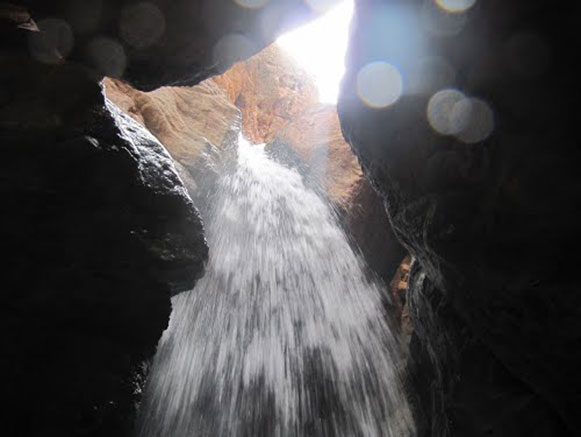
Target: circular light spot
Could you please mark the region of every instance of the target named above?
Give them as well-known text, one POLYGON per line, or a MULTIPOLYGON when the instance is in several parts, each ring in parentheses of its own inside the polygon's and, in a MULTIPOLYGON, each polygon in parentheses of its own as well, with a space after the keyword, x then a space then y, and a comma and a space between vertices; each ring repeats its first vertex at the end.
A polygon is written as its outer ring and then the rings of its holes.
POLYGON ((461 123, 461 121, 458 114, 453 122, 452 116, 455 105, 466 98, 464 94, 457 90, 451 89, 445 89, 436 93, 430 98, 427 109, 427 114, 428 120, 433 129, 439 133, 445 135, 449 135, 457 133, 461 123))
POLYGON ((320 13, 328 11, 331 8, 341 2, 339 1, 341 0, 305 0, 305 2, 310 8, 316 12, 320 13))
POLYGON ((120 32, 123 40, 132 46, 138 49, 143 49, 152 45, 161 38, 165 31, 165 19, 163 14, 158 7, 150 3, 139 3, 132 4, 124 8, 121 14, 120 25, 120 32))
POLYGON ((121 44, 111 39, 103 37, 97 37, 89 43, 87 51, 90 62, 101 72, 106 76, 115 77, 121 77, 126 67, 126 57, 125 52, 121 44))
POLYGON ((223 36, 215 45, 213 52, 214 61, 220 70, 225 70, 235 63, 248 58, 255 54, 257 51, 255 46, 249 38, 239 33, 234 33, 223 36))
POLYGON ((252 9, 257 9, 262 7, 267 4, 270 0, 234 0, 235 3, 242 7, 252 9))
POLYGON ((436 4, 441 8, 448 12, 453 13, 459 13, 464 12, 471 8, 476 2, 476 0, 436 0, 436 4))
POLYGON ((74 38, 72 30, 66 21, 54 18, 48 18, 37 22, 39 32, 30 32, 28 42, 31 55, 38 61, 45 63, 56 63, 61 61, 69 55, 74 45, 74 38))
POLYGON ((371 62, 359 70, 357 77, 357 91, 360 98, 365 104, 373 108, 382 108, 394 104, 400 97, 403 90, 403 84, 402 77, 398 69, 386 62, 371 62))
POLYGON ((456 123, 456 127, 460 129, 456 133, 456 137, 460 140, 466 143, 471 144, 477 143, 485 140, 492 132, 494 128, 494 115, 492 110, 488 104, 480 99, 470 98, 457 103, 453 109, 452 114, 452 124, 456 123))
POLYGON ((450 133, 455 134, 459 134, 466 129, 470 122, 472 114, 472 106, 471 99, 467 98, 463 98, 455 103, 451 109, 449 116, 449 129, 450 133))

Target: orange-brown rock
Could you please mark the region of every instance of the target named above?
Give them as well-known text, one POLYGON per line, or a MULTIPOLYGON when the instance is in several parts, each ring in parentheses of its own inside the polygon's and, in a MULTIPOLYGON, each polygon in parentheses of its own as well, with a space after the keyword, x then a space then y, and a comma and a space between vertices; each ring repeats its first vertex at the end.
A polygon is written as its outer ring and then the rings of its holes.
POLYGON ((222 76, 207 80, 194 87, 164 87, 151 92, 139 91, 116 79, 105 79, 106 95, 123 110, 151 131, 169 151, 171 155, 191 173, 193 180, 178 166, 186 185, 196 187, 204 177, 200 175, 200 155, 210 144, 215 151, 231 141, 240 128, 240 114, 245 135, 255 143, 268 142, 268 149, 275 154, 281 150, 290 151, 300 163, 310 184, 314 183, 336 208, 339 218, 353 242, 358 246, 371 269, 389 283, 404 254, 392 231, 380 197, 375 193, 364 176, 356 158, 343 138, 335 105, 319 104, 313 80, 277 47, 272 45, 259 54, 245 62, 237 64, 222 76))
POLYGON ((124 111, 148 129, 166 148, 175 159, 186 167, 190 167, 195 164, 201 151, 209 144, 217 149, 233 139, 239 130, 240 120, 240 111, 230 103, 224 91, 211 80, 207 80, 193 87, 163 87, 151 92, 139 91, 118 80, 108 78, 104 80, 107 97, 124 111))
POLYGON ((395 303, 396 308, 399 319, 400 327, 405 335, 410 336, 413 331, 413 326, 411 318, 410 318, 409 305, 407 298, 407 294, 409 287, 410 266, 412 262, 412 258, 409 254, 404 257, 396 271, 390 283, 390 290, 395 303))
POLYGON ((311 77, 277 47, 275 43, 245 62, 236 64, 224 74, 213 78, 215 82, 225 90, 231 102, 235 104, 241 111, 243 116, 243 132, 249 140, 255 143, 269 143, 278 132, 308 108, 316 104, 318 99, 316 87, 311 77))
MULTIPOLYGON (((364 178, 360 167, 348 144, 343 139, 335 106, 320 104, 309 109, 277 134, 274 140, 287 146, 311 169, 311 173, 316 172, 316 176, 329 198, 334 204, 342 209, 348 210, 353 206, 352 202, 357 195, 359 182, 364 178)), ((277 147, 272 145, 268 147, 277 147)))

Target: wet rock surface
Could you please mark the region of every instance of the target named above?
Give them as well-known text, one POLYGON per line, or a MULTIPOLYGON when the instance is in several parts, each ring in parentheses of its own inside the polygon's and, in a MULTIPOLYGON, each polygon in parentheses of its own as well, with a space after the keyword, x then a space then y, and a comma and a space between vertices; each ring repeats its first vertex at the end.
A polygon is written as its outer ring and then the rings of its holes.
POLYGON ((117 106, 145 127, 159 140, 175 159, 185 165, 194 165, 209 142, 213 148, 219 149, 236 140, 240 129, 240 111, 230 103, 223 90, 210 79, 192 87, 163 87, 151 92, 141 92, 118 80, 106 79, 104 83, 107 97, 113 101, 117 106))
POLYGON ((215 188, 216 180, 225 162, 230 159, 241 129, 241 113, 228 99, 224 90, 209 79, 193 87, 163 87, 151 92, 144 92, 137 90, 118 80, 107 78, 104 82, 106 95, 124 111, 143 126, 161 142, 176 162, 180 164, 177 168, 197 206, 203 209, 215 188))
POLYGON ((81 67, 69 65, 42 65, 28 59, 13 56, 0 73, 0 81, 7 94, 0 104, 1 147, 2 239, 6 253, 1 324, 3 332, 1 368, 6 379, 3 392, 10 403, 5 410, 4 431, 9 435, 125 435, 129 433, 144 374, 142 362, 153 354, 157 342, 168 321, 171 295, 191 288, 202 273, 207 251, 201 220, 174 167, 171 158, 155 138, 104 98, 101 86, 81 67))
POLYGON ((428 436, 535 436, 572 435, 551 404, 531 390, 518 375, 513 374, 493 353, 485 342, 480 339, 452 306, 448 297, 434 286, 417 262, 412 271, 408 303, 414 325, 414 335, 410 342, 409 383, 412 402, 417 408, 419 435, 428 436))
POLYGON ((581 190, 578 177, 579 152, 575 139, 578 114, 578 68, 571 65, 570 56, 574 44, 573 7, 556 8, 549 2, 479 2, 466 15, 443 14, 444 22, 426 13, 428 2, 364 1, 358 3, 339 112, 345 137, 352 146, 373 186, 384 198, 395 232, 425 272, 422 287, 413 287, 410 296, 415 333, 412 340, 411 363, 420 395, 418 419, 426 436, 503 435, 577 435, 580 425, 577 410, 581 396, 580 303, 574 253, 580 241, 577 220, 581 190), (454 73, 435 85, 405 93, 389 106, 364 104, 359 72, 371 61, 386 61, 398 66, 404 78, 420 74, 407 53, 421 54, 423 50, 444 60, 454 73), (461 136, 439 134, 428 116, 429 100, 439 89, 454 87, 485 100, 494 113, 494 129, 474 143, 461 136), (400 27, 385 35, 385 20, 396 15, 419 31, 411 35, 400 27), (392 41, 407 38, 408 50, 405 54, 392 41), (460 17, 463 21, 457 29, 450 29, 450 20, 460 17))

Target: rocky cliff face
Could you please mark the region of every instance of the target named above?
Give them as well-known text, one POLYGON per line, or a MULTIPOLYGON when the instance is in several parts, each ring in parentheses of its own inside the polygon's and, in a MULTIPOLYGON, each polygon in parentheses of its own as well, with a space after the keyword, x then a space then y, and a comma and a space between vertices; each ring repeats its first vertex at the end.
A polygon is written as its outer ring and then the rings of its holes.
POLYGON ((242 112, 244 134, 252 142, 258 144, 270 142, 279 131, 300 115, 317 104, 318 99, 316 87, 312 79, 302 70, 283 52, 274 43, 263 51, 244 62, 239 62, 225 73, 211 79, 226 91, 229 98, 242 112))
POLYGON ((220 148, 235 139, 240 129, 240 111, 229 102, 223 90, 210 79, 192 87, 163 87, 151 92, 141 92, 118 80, 107 78, 104 82, 107 97, 121 109, 145 127, 159 140, 175 159, 185 165, 197 161, 209 142, 213 148, 220 148))
POLYGON ((203 207, 215 181, 221 164, 228 159, 224 152, 230 153, 241 130, 241 119, 240 112, 228 99, 224 91, 209 79, 193 87, 163 87, 151 92, 139 91, 118 80, 108 78, 104 82, 107 97, 117 104, 121 109, 149 130, 167 149, 174 160, 178 163, 177 168, 190 194, 199 206, 203 207))
POLYGON ((580 195, 578 171, 579 151, 573 139, 578 122, 577 97, 571 90, 578 88, 578 67, 571 66, 568 53, 573 49, 572 7, 555 8, 550 2, 480 2, 466 13, 446 13, 430 2, 370 1, 358 2, 339 111, 344 133, 362 163, 363 170, 384 199, 397 235, 418 261, 411 278, 410 309, 416 331, 412 340, 412 375, 418 395, 418 419, 424 436, 537 435, 577 435, 581 427, 576 409, 581 395, 580 307, 575 260, 569 257, 581 240, 575 217, 580 195), (364 79, 380 62, 398 67, 404 80, 404 94, 396 100, 383 88, 374 97, 387 98, 386 102, 370 100, 364 79), (482 100, 466 100, 473 113, 454 105, 457 94, 435 94, 450 87, 482 100), (415 84, 405 78, 422 78, 424 65, 442 73, 427 76, 438 81, 415 84), (407 26, 389 26, 395 16, 407 26), (406 41, 406 51, 393 41, 406 41))

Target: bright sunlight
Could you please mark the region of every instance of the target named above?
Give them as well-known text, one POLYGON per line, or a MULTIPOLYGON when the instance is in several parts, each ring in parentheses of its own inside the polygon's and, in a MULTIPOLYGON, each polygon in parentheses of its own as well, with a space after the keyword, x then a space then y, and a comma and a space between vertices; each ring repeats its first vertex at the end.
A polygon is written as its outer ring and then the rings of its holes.
POLYGON ((338 97, 340 82, 345 70, 344 64, 348 41, 349 26, 353 10, 353 0, 344 0, 318 19, 300 28, 283 35, 277 39, 277 44, 285 51, 296 60, 300 67, 312 75, 318 88, 319 100, 326 103, 336 103, 338 97))

